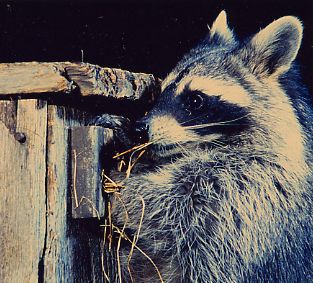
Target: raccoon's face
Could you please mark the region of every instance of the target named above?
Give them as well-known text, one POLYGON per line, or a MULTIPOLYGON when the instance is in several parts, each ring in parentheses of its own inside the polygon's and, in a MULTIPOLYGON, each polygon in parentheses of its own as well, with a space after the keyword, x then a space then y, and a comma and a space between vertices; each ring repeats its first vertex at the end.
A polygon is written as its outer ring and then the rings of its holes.
POLYGON ((234 38, 232 31, 228 28, 225 12, 221 12, 211 28, 209 37, 187 55, 168 76, 162 83, 162 92, 152 111, 138 123, 138 130, 143 137, 144 133, 153 144, 153 150, 157 155, 167 157, 188 151, 201 145, 218 146, 226 146, 238 141, 247 133, 252 133, 252 129, 257 126, 263 115, 275 109, 276 102, 282 103, 287 98, 277 96, 282 96, 280 91, 271 86, 277 85, 279 76, 287 72, 298 51, 302 35, 302 25, 296 17, 284 17, 274 22, 258 33, 244 44, 240 44, 234 38))
POLYGON ((202 75, 191 74, 186 76, 180 83, 172 82, 167 86, 164 89, 157 104, 145 119, 148 127, 149 140, 153 142, 159 155, 171 155, 186 149, 202 144, 218 145, 223 140, 242 131, 249 126, 249 107, 250 101, 249 97, 244 89, 234 83, 227 84, 225 81, 213 79, 202 75))

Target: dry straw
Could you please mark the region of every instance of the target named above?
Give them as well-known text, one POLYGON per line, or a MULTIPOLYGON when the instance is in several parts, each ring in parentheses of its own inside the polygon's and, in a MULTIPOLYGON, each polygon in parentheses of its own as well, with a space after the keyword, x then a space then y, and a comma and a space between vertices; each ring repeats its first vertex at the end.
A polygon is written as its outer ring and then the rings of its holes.
MULTIPOLYGON (((106 243, 106 239, 108 239, 108 250, 111 251, 112 247, 113 233, 117 233, 119 236, 116 250, 118 274, 119 282, 122 282, 122 275, 120 257, 121 240, 123 239, 131 243, 131 249, 128 256, 127 267, 131 281, 134 282, 130 267, 131 258, 135 249, 141 253, 154 267, 157 273, 161 283, 165 282, 164 281, 158 268, 150 256, 143 251, 137 244, 139 238, 145 211, 145 203, 143 198, 140 194, 138 195, 140 199, 142 207, 141 215, 137 231, 132 240, 125 232, 128 220, 128 214, 126 206, 123 202, 122 198, 120 197, 122 189, 126 189, 128 188, 113 180, 103 172, 102 175, 104 193, 113 194, 115 199, 122 204, 125 217, 123 227, 120 228, 112 223, 112 216, 111 212, 112 206, 110 200, 108 203, 108 221, 105 219, 104 230, 104 246, 106 243)), ((126 179, 130 177, 132 170, 139 159, 143 156, 146 151, 146 148, 152 144, 152 142, 148 142, 131 148, 123 152, 116 154, 112 159, 120 159, 118 166, 119 172, 127 164, 127 166, 125 173, 125 179, 121 183, 126 179), (129 158, 127 163, 121 158, 124 158, 126 154, 130 154, 129 158)), ((110 281, 104 267, 104 259, 102 254, 102 269, 106 280, 110 281)))

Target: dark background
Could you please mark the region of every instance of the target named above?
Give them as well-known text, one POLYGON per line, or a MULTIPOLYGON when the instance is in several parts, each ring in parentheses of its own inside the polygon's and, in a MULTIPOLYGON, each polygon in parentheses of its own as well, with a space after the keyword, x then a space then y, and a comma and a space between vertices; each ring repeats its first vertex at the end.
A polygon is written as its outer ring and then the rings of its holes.
POLYGON ((226 9, 230 26, 233 27, 239 38, 244 38, 264 27, 275 19, 285 15, 295 15, 303 21, 305 29, 303 44, 298 57, 305 83, 312 89, 313 59, 313 0, 298 1, 266 0, 259 1, 237 0, 218 1, 214 0, 172 1, 168 0, 116 1, 111 0, 93 1, 22 1, 7 2, 0 0, 0 62, 39 61, 81 61, 81 50, 84 50, 84 61, 102 66, 122 68, 132 71, 152 73, 162 78, 166 75, 181 57, 185 53, 208 33, 207 24, 211 25, 218 14, 222 9, 226 9))

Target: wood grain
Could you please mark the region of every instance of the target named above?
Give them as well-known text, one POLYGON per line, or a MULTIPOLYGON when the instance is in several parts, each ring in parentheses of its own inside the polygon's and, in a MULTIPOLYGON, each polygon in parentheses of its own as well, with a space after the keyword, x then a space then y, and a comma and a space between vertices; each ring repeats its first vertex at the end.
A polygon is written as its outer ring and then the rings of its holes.
POLYGON ((16 129, 16 125, 17 105, 17 101, 12 101, 9 100, 5 101, 1 101, 0 106, 0 121, 4 123, 4 125, 8 128, 11 133, 14 133, 16 129))
POLYGON ((44 282, 70 282, 69 278, 73 277, 71 268, 69 264, 72 260, 72 252, 70 243, 70 239, 67 235, 68 225, 67 213, 68 205, 68 176, 67 171, 68 165, 67 142, 68 138, 66 126, 66 121, 58 116, 58 111, 66 111, 63 107, 58 110, 56 106, 48 105, 48 126, 47 131, 48 135, 47 144, 47 186, 46 190, 47 206, 47 217, 46 244, 43 257, 44 282))
POLYGON ((58 68, 58 64, 48 63, 26 62, 28 63, 4 63, 0 64, 0 94, 3 95, 15 94, 19 95, 30 94, 39 94, 51 92, 62 92, 67 93, 70 89, 68 80, 63 76, 61 74, 58 68))
POLYGON ((46 225, 45 217, 46 207, 45 201, 46 147, 47 107, 45 103, 39 103, 38 100, 25 100, 19 101, 17 109, 16 131, 25 133, 26 139, 22 142, 18 141, 3 122, 0 122, 0 146, 1 150, 0 167, 0 272, 0 282, 37 282, 40 264, 44 248, 46 225))

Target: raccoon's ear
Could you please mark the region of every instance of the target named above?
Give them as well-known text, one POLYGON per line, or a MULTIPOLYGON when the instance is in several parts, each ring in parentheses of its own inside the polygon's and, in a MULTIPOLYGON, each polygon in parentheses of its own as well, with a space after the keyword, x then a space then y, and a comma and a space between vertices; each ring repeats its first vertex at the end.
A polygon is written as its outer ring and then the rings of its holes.
POLYGON ((210 32, 209 36, 209 40, 212 42, 216 41, 220 43, 221 41, 225 43, 230 43, 234 41, 234 36, 232 30, 229 29, 227 22, 227 16, 225 11, 224 10, 219 13, 211 28, 209 27, 210 32))
POLYGON ((243 50, 244 57, 243 61, 247 63, 256 75, 271 75, 273 74, 278 75, 288 71, 292 63, 296 57, 301 44, 303 28, 301 22, 296 17, 290 16, 286 16, 276 20, 255 35, 248 43, 243 50))

